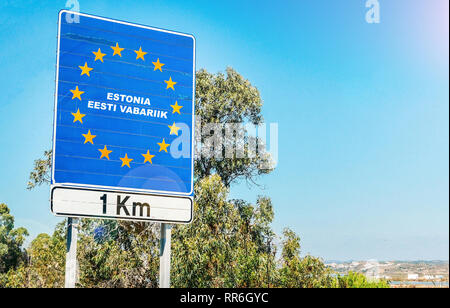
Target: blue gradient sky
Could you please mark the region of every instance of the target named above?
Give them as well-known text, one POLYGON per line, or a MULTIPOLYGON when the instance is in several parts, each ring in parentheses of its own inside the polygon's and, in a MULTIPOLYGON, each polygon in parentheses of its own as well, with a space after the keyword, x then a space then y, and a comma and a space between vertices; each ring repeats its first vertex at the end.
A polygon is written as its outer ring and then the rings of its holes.
MULTIPOLYGON (((197 66, 216 73, 231 65, 258 87, 265 102, 263 113, 266 121, 279 123, 279 162, 276 171, 260 179, 265 189, 235 184, 230 195, 253 201, 261 194, 272 196, 276 214, 274 226, 278 233, 287 225, 300 234, 304 253, 310 253, 328 259, 448 259, 449 247, 449 63, 448 0, 381 0, 381 24, 365 23, 365 0, 335 1, 162 1, 80 1, 80 6, 83 12, 191 33, 197 37, 197 66)), ((34 236, 41 232, 51 232, 58 219, 52 216, 49 207, 49 188, 43 187, 30 192, 25 189, 28 175, 35 159, 51 146, 57 19, 58 10, 65 8, 65 1, 29 1, 2 1, 0 5, 0 66, 2 70, 0 77, 0 171, 0 201, 9 204, 18 224, 27 227, 34 236)))

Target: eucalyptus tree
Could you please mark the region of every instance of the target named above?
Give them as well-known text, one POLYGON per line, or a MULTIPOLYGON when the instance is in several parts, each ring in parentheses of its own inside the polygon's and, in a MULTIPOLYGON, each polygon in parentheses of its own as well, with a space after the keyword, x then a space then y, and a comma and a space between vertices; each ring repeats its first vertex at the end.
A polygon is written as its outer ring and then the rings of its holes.
MULTIPOLYGON (((195 160, 195 178, 194 221, 189 225, 174 226, 171 280, 173 287, 289 287, 330 285, 330 275, 320 259, 310 257, 300 258, 299 238, 291 231, 285 232, 281 260, 277 260, 277 238, 271 226, 274 216, 273 206, 269 197, 259 197, 254 204, 241 199, 229 200, 228 195, 231 185, 242 180, 257 185, 259 176, 272 172, 270 155, 264 152, 254 156, 252 144, 264 145, 254 136, 245 135, 241 138, 226 138, 217 150, 218 156, 203 156, 201 146, 205 139, 203 127, 211 123, 219 124, 220 133, 226 134, 225 124, 262 124, 263 118, 261 113, 263 104, 258 89, 232 68, 227 68, 225 73, 212 74, 203 69, 196 73, 196 116, 199 120, 200 132, 197 136, 199 150, 195 160), (227 148, 236 142, 243 142, 244 158, 234 154, 226 156, 227 148)), ((79 285, 85 287, 156 287, 158 283, 158 246, 159 224, 112 221, 82 220, 80 228, 79 253, 79 285)), ((46 151, 43 158, 36 160, 28 185, 29 189, 48 183, 51 164, 51 151, 46 151)), ((61 223, 58 236, 66 231, 61 223)), ((60 251, 56 256, 64 252, 63 247, 59 247, 60 251)), ((31 261, 27 267, 37 266, 31 261)), ((40 271, 33 269, 34 274, 40 271)))

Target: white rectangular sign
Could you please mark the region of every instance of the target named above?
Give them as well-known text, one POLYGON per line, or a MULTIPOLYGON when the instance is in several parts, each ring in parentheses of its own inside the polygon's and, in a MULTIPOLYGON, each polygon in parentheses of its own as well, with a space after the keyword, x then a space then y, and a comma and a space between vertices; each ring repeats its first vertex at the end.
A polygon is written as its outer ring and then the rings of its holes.
POLYGON ((166 223, 191 223, 193 209, 195 106, 195 39, 192 35, 69 11, 63 10, 59 13, 53 139, 51 208, 54 214, 60 216, 151 221, 166 223), (76 23, 72 22, 73 15, 79 19, 76 23))
POLYGON ((114 219, 145 221, 163 222, 172 223, 191 223, 193 216, 193 202, 191 197, 179 197, 133 193, 128 193, 100 190, 91 190, 63 187, 52 187, 51 196, 51 208, 54 215, 61 216, 84 217, 91 218, 114 219))

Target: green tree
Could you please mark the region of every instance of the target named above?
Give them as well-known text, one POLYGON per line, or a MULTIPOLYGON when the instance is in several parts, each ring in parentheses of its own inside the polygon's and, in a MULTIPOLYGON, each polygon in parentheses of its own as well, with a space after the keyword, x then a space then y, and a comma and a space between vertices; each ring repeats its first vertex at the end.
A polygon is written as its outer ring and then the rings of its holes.
POLYGON ((0 275, 6 274, 9 270, 17 268, 19 264, 26 259, 26 252, 21 248, 28 234, 27 230, 24 228, 14 228, 14 217, 10 213, 10 211, 6 204, 0 202, 0 275))
POLYGON ((65 250, 65 241, 66 235, 64 223, 59 223, 52 236, 45 234, 39 234, 31 243, 27 251, 28 258, 25 260, 21 260, 20 264, 16 269, 12 269, 6 274, 7 282, 4 287, 50 288, 59 288, 64 286, 65 250))
MULTIPOLYGON (((261 168, 261 160, 270 159, 267 155, 258 158, 217 160, 213 158, 197 158, 195 166, 197 196, 195 200, 196 213, 194 224, 187 226, 176 226, 174 232, 174 260, 178 259, 177 253, 183 254, 182 250, 177 250, 181 243, 192 241, 192 233, 196 234, 195 240, 201 237, 205 245, 194 247, 205 251, 188 251, 192 257, 200 253, 202 260, 209 260, 203 263, 191 262, 198 269, 194 279, 192 273, 174 265, 180 272, 173 272, 174 285, 182 285, 189 283, 193 286, 205 285, 212 281, 216 285, 232 285, 249 286, 256 285, 257 279, 270 284, 273 274, 275 250, 272 243, 274 235, 269 226, 273 218, 272 206, 269 198, 261 198, 256 208, 240 200, 226 201, 225 191, 235 180, 244 179, 254 183, 257 176, 272 171, 266 168, 261 168), (210 197, 218 203, 208 203, 208 198, 202 198, 202 190, 206 189, 211 184, 210 197), (231 271, 227 271, 229 259, 240 263, 231 271), (263 267, 266 279, 261 280, 253 269, 256 265, 262 270, 256 271, 260 277, 263 267), (221 255, 221 247, 227 247, 225 256, 221 255), (215 189, 220 182, 223 194, 215 189), (224 233, 222 237, 216 238, 221 229, 224 233), (220 205, 223 200, 223 213, 220 205)), ((140 283, 133 278, 144 274, 141 269, 145 268, 148 276, 157 277, 158 262, 158 246, 159 228, 158 224, 139 224, 127 222, 88 222, 83 220, 79 243, 80 265, 80 286, 155 286, 158 281, 145 279, 146 283, 140 283), (106 236, 106 240, 97 243, 94 234, 97 228, 103 228, 108 235, 113 231, 113 236, 106 236)), ((228 68, 225 75, 221 73, 213 75, 202 69, 197 74, 196 103, 197 115, 203 123, 224 123, 247 122, 258 124, 262 121, 261 110, 262 102, 258 90, 233 69, 228 68)), ((30 176, 29 189, 48 182, 51 163, 51 151, 46 151, 43 159, 35 160, 35 167, 30 176)))
POLYGON ((303 258, 300 255, 300 239, 291 229, 285 229, 283 232, 284 237, 283 241, 282 256, 282 266, 280 270, 280 279, 279 283, 280 287, 289 288, 308 288, 331 287, 336 286, 336 281, 331 275, 332 273, 319 258, 316 258, 308 255, 303 258))
POLYGON ((338 286, 341 288, 390 288, 388 281, 384 280, 384 279, 372 281, 369 281, 366 277, 366 276, 360 273, 353 272, 349 272, 348 275, 339 276, 338 279, 338 286))
POLYGON ((50 173, 51 167, 52 149, 44 152, 44 158, 35 160, 33 170, 30 174, 29 178, 29 182, 27 184, 27 189, 31 190, 32 189, 43 184, 49 184, 51 177, 50 173))
MULTIPOLYGON (((350 285, 338 282, 320 259, 310 256, 300 257, 300 239, 293 231, 286 229, 284 233, 281 261, 277 259, 276 236, 271 227, 274 216, 273 207, 269 197, 259 197, 255 205, 243 200, 228 200, 228 194, 231 184, 241 180, 256 184, 259 176, 271 172, 271 157, 267 153, 257 156, 251 155, 244 159, 234 157, 221 159, 198 156, 195 161, 195 213, 192 225, 174 225, 172 247, 173 251, 171 279, 173 287, 329 287, 350 285)), ((80 224, 78 249, 79 271, 79 287, 156 287, 158 283, 159 257, 159 224, 83 219, 80 224)), ((196 115, 203 125, 207 123, 247 123, 260 124, 263 119, 261 115, 262 101, 258 90, 232 68, 227 68, 226 73, 212 74, 203 69, 196 73, 196 115)), ((29 248, 30 261, 9 272, 10 286, 35 286, 58 287, 63 285, 63 271, 65 224, 60 224, 53 236, 40 235, 29 248)), ((30 173, 29 189, 49 182, 49 174, 51 163, 51 151, 46 151, 43 159, 36 160, 34 170, 30 173)), ((247 137, 236 141, 246 144, 250 141, 260 142, 247 137)), ((245 153, 250 154, 251 148, 245 147, 245 153)), ((229 143, 235 140, 225 140, 229 143)))
MULTIPOLYGON (((202 127, 209 123, 231 124, 240 123, 246 123, 261 124, 263 120, 261 110, 263 103, 258 90, 252 84, 229 66, 226 70, 226 75, 222 73, 212 74, 203 69, 199 70, 196 75, 196 99, 195 104, 196 116, 200 121, 202 127)), ((273 169, 269 167, 272 165, 270 155, 261 152, 260 155, 253 155, 248 145, 253 137, 245 136, 241 140, 225 139, 221 153, 225 157, 225 146, 231 147, 235 141, 244 144, 245 158, 225 158, 205 157, 198 155, 195 161, 195 173, 198 180, 213 174, 219 174, 225 186, 229 187, 235 181, 243 179, 256 185, 256 180, 260 175, 270 173, 273 169)), ((197 141, 201 141, 199 132, 197 132, 197 141)))
POLYGON ((273 247, 270 243, 274 235, 268 226, 274 216, 270 202, 264 198, 259 199, 256 208, 242 201, 227 201, 228 189, 217 174, 202 179, 196 184, 195 191, 196 198, 195 205, 195 212, 196 218, 193 224, 182 226, 176 226, 174 230, 172 278, 173 285, 177 287, 257 287, 268 286, 274 279, 275 255, 273 247))
POLYGON ((125 222, 82 219, 81 230, 78 248, 78 257, 80 264, 80 279, 79 286, 84 287, 142 287, 153 288, 158 286, 159 254, 158 246, 159 240, 156 224, 136 223, 131 224, 125 222))

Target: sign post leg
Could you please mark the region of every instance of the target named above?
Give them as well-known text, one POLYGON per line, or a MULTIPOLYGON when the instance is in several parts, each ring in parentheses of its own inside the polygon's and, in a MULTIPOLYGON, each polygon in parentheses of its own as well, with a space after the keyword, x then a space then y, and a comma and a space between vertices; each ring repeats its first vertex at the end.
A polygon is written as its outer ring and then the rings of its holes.
POLYGON ((160 273, 159 284, 160 288, 170 288, 170 273, 171 251, 171 230, 172 228, 170 224, 162 223, 161 226, 160 249, 160 273))
POLYGON ((76 284, 77 276, 77 244, 78 230, 76 224, 78 223, 78 219, 69 217, 67 223, 68 230, 67 237, 66 263, 65 274, 65 288, 75 288, 76 284))

